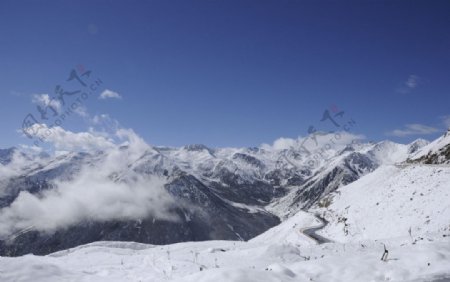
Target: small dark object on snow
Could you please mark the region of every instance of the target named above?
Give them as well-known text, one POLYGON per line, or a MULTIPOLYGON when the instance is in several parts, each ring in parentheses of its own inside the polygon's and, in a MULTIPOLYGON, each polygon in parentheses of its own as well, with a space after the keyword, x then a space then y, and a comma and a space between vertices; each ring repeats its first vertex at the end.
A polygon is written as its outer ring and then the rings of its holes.
POLYGON ((386 248, 385 244, 384 247, 384 252, 382 256, 381 260, 386 262, 388 257, 388 253, 389 253, 387 249, 386 248))

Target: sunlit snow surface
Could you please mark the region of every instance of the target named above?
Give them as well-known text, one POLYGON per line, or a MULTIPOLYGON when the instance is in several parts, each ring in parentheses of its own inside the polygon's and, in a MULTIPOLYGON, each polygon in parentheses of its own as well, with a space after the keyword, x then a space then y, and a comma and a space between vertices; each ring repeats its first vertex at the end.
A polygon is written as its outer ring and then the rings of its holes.
POLYGON ((341 242, 346 242, 358 239, 379 239, 406 236, 411 232, 411 236, 424 236, 429 232, 450 233, 450 166, 442 165, 412 165, 404 167, 390 165, 381 167, 373 172, 327 196, 331 200, 331 204, 326 208, 315 208, 311 210, 322 215, 331 223, 318 233, 341 242))
POLYGON ((441 277, 450 276, 449 264, 450 260, 450 240, 441 236, 430 236, 413 245, 409 238, 383 241, 388 247, 390 253, 388 262, 379 261, 383 251, 382 243, 373 241, 344 244, 332 244, 314 245, 302 244, 303 238, 299 235, 300 244, 284 243, 280 241, 261 243, 253 243, 214 241, 198 243, 184 243, 165 246, 147 246, 123 243, 99 242, 44 257, 29 255, 17 258, 0 258, 0 281, 7 281, 389 281, 426 281, 441 277))

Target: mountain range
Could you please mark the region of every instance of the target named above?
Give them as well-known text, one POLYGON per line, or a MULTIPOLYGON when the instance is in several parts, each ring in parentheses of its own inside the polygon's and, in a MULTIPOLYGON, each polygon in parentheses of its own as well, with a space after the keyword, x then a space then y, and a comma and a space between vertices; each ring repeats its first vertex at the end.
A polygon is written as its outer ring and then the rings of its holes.
POLYGON ((450 136, 449 132, 432 143, 419 139, 409 144, 400 144, 389 141, 366 142, 342 132, 316 134, 287 142, 250 148, 210 148, 204 145, 190 145, 179 148, 155 146, 121 146, 113 150, 82 152, 54 152, 50 154, 15 148, 0 150, 0 256, 17 256, 29 253, 42 255, 97 241, 131 241, 158 245, 189 241, 222 240, 249 240, 303 210, 315 209, 340 188, 353 182, 385 165, 428 164, 449 164, 450 136))

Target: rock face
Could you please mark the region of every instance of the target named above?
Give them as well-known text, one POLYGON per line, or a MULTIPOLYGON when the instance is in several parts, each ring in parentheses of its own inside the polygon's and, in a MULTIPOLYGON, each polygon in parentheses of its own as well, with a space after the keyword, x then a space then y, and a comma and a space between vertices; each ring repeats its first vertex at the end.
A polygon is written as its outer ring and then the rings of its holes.
POLYGON ((419 157, 416 161, 421 163, 428 164, 449 164, 450 162, 450 144, 447 145, 441 148, 436 152, 431 152, 425 156, 419 157))
POLYGON ((450 164, 450 128, 445 134, 431 143, 423 146, 408 158, 407 162, 410 163, 435 164, 450 164))
POLYGON ((358 179, 363 175, 374 170, 378 167, 377 163, 364 154, 353 152, 344 157, 342 163, 322 172, 303 186, 304 188, 297 191, 294 200, 294 204, 302 203, 302 208, 310 208, 313 204, 324 196, 340 187, 348 184, 358 179))
MULTIPOLYGON (((417 151, 424 143, 405 145, 384 142, 379 143, 339 144, 320 151, 321 158, 312 150, 307 154, 300 147, 301 140, 292 146, 282 149, 265 146, 258 148, 235 148, 213 149, 203 145, 192 145, 179 148, 155 147, 137 153, 126 147, 120 147, 120 153, 137 156, 124 162, 120 170, 111 171, 108 177, 113 182, 125 183, 135 176, 156 176, 164 180, 164 188, 173 200, 169 208, 177 220, 166 220, 149 215, 142 218, 115 220, 84 220, 47 232, 33 228, 16 230, 0 241, 0 255, 16 256, 28 253, 45 254, 96 241, 131 241, 154 244, 165 244, 186 241, 217 240, 247 240, 280 223, 280 218, 309 207, 324 196, 374 170, 387 159, 382 156, 389 155, 391 151, 400 152, 397 158, 405 160, 411 151, 417 151)), ((0 179, 0 224, 2 220, 2 209, 9 209, 23 191, 39 197, 46 197, 45 191, 55 190, 59 183, 76 179, 86 168, 92 170, 99 169, 102 163, 108 156, 108 152, 68 153, 56 157, 28 156, 22 158, 20 162, 16 161, 13 153, 1 149, 0 154, 1 168, 16 168, 14 173, 0 179)))

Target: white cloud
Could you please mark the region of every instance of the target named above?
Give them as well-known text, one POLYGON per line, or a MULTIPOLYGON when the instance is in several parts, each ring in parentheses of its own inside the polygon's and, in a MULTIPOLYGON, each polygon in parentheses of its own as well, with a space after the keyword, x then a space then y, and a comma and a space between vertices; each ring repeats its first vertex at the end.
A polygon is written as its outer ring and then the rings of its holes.
POLYGON ((98 124, 102 123, 103 121, 104 120, 109 118, 109 115, 105 114, 99 114, 101 115, 96 115, 92 118, 92 122, 97 125, 98 124))
MULTIPOLYGON (((25 129, 30 135, 51 145, 52 145, 55 151, 85 151, 90 152, 103 151, 107 151, 125 146, 129 147, 129 153, 141 154, 147 150, 151 150, 151 146, 147 144, 144 140, 131 129, 127 129, 116 127, 113 132, 109 133, 105 131, 96 131, 94 128, 90 127, 88 132, 73 132, 57 126, 53 127, 49 127, 45 124, 35 124, 30 127, 25 129)), ((110 120, 109 115, 102 115, 98 116, 94 116, 94 121, 100 119, 100 121, 105 119, 110 120)), ((113 125, 118 126, 118 124, 113 125)))
POLYGON ((95 135, 95 132, 80 132, 76 133, 69 131, 67 131, 60 127, 49 127, 45 124, 36 124, 26 129, 27 133, 33 136, 53 145, 56 150, 79 151, 79 150, 88 151, 103 150, 115 147, 113 140, 100 136, 95 135))
POLYGON ((78 107, 73 111, 81 117, 87 119, 89 119, 89 114, 86 107, 81 105, 81 106, 78 107))
POLYGON ((125 143, 127 144, 121 144, 121 146, 126 145, 126 146, 130 146, 139 151, 143 151, 149 149, 150 147, 146 142, 131 129, 118 129, 116 133, 116 134, 120 139, 125 140, 126 140, 125 143))
POLYGON ((112 130, 115 132, 120 127, 120 123, 115 119, 110 117, 108 114, 102 114, 98 115, 95 115, 91 120, 91 121, 94 125, 103 129, 104 130, 112 130))
POLYGON ((100 94, 99 99, 106 99, 110 98, 121 99, 122 97, 119 93, 112 91, 108 89, 106 89, 100 94))
MULTIPOLYGON (((95 131, 74 133, 63 129, 59 127, 51 128, 41 125, 35 136, 44 136, 49 133, 46 137, 46 141, 53 144, 56 150, 55 154, 60 156, 60 160, 64 161, 64 156, 77 149, 92 150, 103 150, 103 154, 98 155, 98 161, 82 163, 80 168, 70 180, 66 177, 52 181, 53 189, 44 191, 38 194, 22 191, 10 206, 0 209, 0 237, 6 237, 16 232, 30 227, 34 230, 48 232, 73 225, 86 220, 102 221, 113 220, 138 220, 150 217, 165 220, 178 220, 177 216, 171 212, 172 207, 177 204, 164 187, 167 180, 159 177, 139 174, 133 170, 133 166, 140 157, 148 152, 152 152, 152 148, 139 136, 132 129, 118 129, 111 138, 100 136, 95 131), (127 145, 127 149, 123 149, 123 145, 127 145)), ((0 192, 2 185, 2 180, 23 172, 23 167, 29 165, 29 160, 18 153, 11 165, 0 167, 0 192)))
POLYGON ((52 98, 47 94, 33 94, 32 99, 32 101, 33 103, 42 107, 45 109, 47 107, 51 107, 59 113, 61 110, 62 106, 60 101, 56 99, 52 98))
POLYGON ((21 175, 20 174, 24 165, 26 165, 30 163, 31 162, 27 159, 21 154, 16 150, 13 154, 11 160, 11 161, 8 165, 4 165, 0 164, 0 196, 4 191, 3 187, 8 181, 10 177, 21 175))
POLYGON ((33 154, 37 154, 42 153, 44 152, 43 148, 33 145, 29 146, 31 145, 20 144, 19 147, 20 147, 20 151, 29 153, 33 154))
POLYGON ((397 90, 397 92, 405 94, 410 92, 416 88, 417 88, 420 82, 420 77, 416 75, 413 74, 409 75, 409 76, 406 81, 402 83, 402 84, 397 90))
POLYGON ((281 137, 274 141, 273 145, 272 146, 273 149, 278 150, 288 149, 292 147, 296 144, 297 140, 295 139, 281 137))
POLYGON ((168 210, 174 205, 174 200, 164 188, 165 180, 157 177, 143 176, 126 169, 131 162, 125 151, 115 149, 106 155, 105 159, 94 167, 86 164, 74 179, 67 181, 59 180, 53 181, 54 188, 38 194, 32 194, 26 191, 22 191, 10 206, 0 209, 0 238, 30 227, 37 231, 52 232, 58 229, 70 226, 86 220, 102 221, 113 220, 139 220, 151 216, 158 219, 171 220, 177 220, 176 216, 168 210), (112 178, 111 175, 123 175, 126 170, 126 175, 119 179, 112 178))
POLYGON ((440 131, 436 128, 420 124, 407 124, 404 129, 396 129, 391 131, 386 134, 390 136, 403 137, 413 135, 429 135, 440 131))
POLYGON ((42 148, 36 146, 20 145, 15 149, 12 155, 10 163, 4 165, 0 164, 0 198, 3 193, 8 193, 5 189, 9 184, 9 178, 19 176, 24 174, 24 168, 31 169, 39 167, 42 163, 42 155, 44 152, 42 148))

